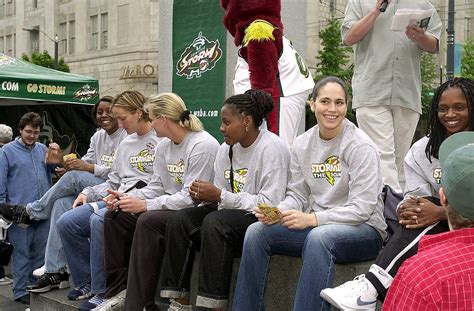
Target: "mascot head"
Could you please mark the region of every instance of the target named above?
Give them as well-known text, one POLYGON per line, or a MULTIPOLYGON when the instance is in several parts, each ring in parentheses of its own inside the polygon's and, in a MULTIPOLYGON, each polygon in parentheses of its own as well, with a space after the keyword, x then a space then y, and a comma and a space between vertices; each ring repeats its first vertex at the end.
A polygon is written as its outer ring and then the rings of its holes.
POLYGON ((234 42, 236 46, 241 45, 245 32, 244 34, 245 29, 249 24, 258 19, 267 21, 283 32, 283 25, 281 21, 281 0, 221 0, 221 5, 225 11, 224 20, 224 24, 226 28, 234 38, 234 42))

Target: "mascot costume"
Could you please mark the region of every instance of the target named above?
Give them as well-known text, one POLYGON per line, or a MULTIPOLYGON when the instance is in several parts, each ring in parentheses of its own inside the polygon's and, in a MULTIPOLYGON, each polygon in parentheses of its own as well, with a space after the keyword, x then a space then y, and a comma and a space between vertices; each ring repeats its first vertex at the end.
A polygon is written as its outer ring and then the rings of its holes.
POLYGON ((304 61, 292 46, 290 41, 283 36, 283 25, 281 21, 281 0, 221 0, 221 5, 225 11, 224 20, 225 27, 234 38, 234 44, 240 49, 233 83, 235 94, 243 93, 249 89, 256 89, 264 91, 272 95, 275 108, 269 116, 267 122, 268 129, 277 134, 290 146, 296 136, 304 132, 304 115, 307 96, 311 93, 314 83, 310 73, 304 61))

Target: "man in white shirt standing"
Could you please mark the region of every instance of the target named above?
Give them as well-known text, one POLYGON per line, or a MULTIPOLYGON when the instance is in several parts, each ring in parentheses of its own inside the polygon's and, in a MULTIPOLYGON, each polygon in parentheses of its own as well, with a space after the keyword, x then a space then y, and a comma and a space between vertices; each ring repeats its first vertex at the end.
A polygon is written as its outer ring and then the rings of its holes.
POLYGON ((398 8, 427 10, 435 7, 427 0, 393 0, 385 1, 381 0, 373 1, 349 0, 341 30, 344 44, 354 48, 354 73, 352 81, 353 93, 353 102, 352 106, 356 111, 356 116, 359 127, 372 139, 381 151, 381 164, 384 183, 390 186, 396 191, 401 192, 405 180, 403 170, 403 160, 410 147, 421 111, 421 84, 420 59, 422 51, 433 53, 437 53, 439 49, 439 40, 442 26, 441 20, 434 9, 426 30, 417 26, 408 26, 405 32, 390 30, 393 17, 398 8), (385 2, 386 8, 385 12, 381 12, 380 7, 385 2))

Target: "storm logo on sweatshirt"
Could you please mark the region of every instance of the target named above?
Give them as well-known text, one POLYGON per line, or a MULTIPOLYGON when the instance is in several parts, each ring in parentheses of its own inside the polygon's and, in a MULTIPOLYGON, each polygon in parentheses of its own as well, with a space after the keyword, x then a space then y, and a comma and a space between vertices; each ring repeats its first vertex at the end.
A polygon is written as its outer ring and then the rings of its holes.
POLYGON ((131 156, 129 160, 129 164, 134 168, 138 168, 138 170, 142 172, 146 172, 147 167, 153 167, 155 156, 149 149, 144 149, 137 154, 139 155, 131 156))
MULTIPOLYGON (((236 193, 242 192, 246 182, 247 172, 248 174, 248 169, 246 168, 241 168, 243 169, 238 169, 234 170, 233 177, 233 185, 231 185, 233 189, 233 192, 236 193)), ((230 185, 230 170, 225 170, 224 173, 224 177, 228 182, 230 185)))
POLYGON ((184 160, 180 159, 177 164, 167 164, 167 169, 170 176, 174 179, 176 184, 180 186, 183 182, 184 170, 184 160))
POLYGON ((442 173, 441 168, 435 168, 433 171, 433 177, 436 183, 439 184, 441 183, 441 179, 442 173))
POLYGON ((115 155, 115 151, 111 151, 113 152, 109 155, 107 154, 103 154, 100 158, 100 162, 101 160, 102 165, 108 168, 111 168, 114 160, 115 155))
POLYGON ((317 179, 324 178, 333 186, 335 182, 335 177, 341 177, 341 165, 338 156, 330 156, 322 163, 313 163, 311 167, 312 173, 314 178, 317 179))

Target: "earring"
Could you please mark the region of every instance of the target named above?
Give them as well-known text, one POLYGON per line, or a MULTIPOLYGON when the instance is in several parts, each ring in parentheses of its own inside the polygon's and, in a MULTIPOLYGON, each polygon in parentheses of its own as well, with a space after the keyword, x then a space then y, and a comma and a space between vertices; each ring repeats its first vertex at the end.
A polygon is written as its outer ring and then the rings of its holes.
POLYGON ((249 130, 249 126, 246 126, 245 129, 246 132, 250 131, 249 130))

